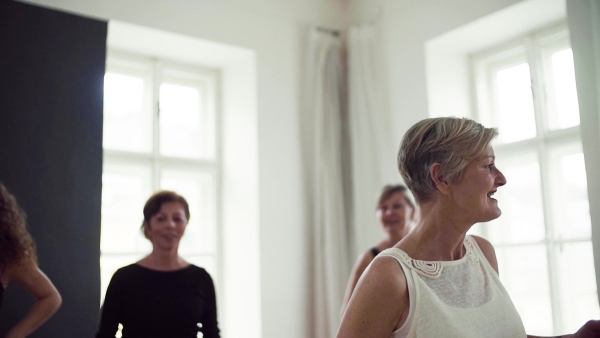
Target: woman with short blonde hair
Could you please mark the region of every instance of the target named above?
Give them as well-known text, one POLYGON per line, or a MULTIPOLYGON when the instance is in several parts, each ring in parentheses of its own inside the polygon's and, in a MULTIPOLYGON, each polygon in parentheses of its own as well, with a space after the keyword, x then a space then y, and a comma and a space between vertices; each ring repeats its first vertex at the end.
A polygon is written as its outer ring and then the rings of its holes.
MULTIPOLYGON (((508 181, 495 165, 495 154, 490 142, 496 134, 495 129, 486 128, 471 119, 444 117, 423 120, 411 127, 403 138, 398 155, 399 171, 415 197, 420 210, 420 216, 414 229, 393 247, 379 254, 362 275, 350 299, 337 334, 338 338, 370 337, 375 338, 428 337, 505 338, 527 337, 522 321, 498 276, 498 264, 493 246, 486 239, 466 234, 473 224, 492 220, 500 216, 501 212, 496 199, 491 196, 508 181)), ((600 321, 588 321, 573 337, 600 337, 600 321)))

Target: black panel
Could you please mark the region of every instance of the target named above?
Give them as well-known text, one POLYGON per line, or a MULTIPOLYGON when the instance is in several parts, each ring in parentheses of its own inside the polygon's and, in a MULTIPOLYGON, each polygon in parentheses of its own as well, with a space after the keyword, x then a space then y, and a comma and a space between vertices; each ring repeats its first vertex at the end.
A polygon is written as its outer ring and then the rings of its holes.
MULTIPOLYGON (((63 305, 56 315, 40 328, 32 337, 92 337, 97 326, 100 296, 100 273, 99 260, 102 153, 102 100, 105 63, 107 23, 13 1, 1 1, 0 6, 0 179, 16 197, 28 216, 30 231, 37 245, 40 267, 49 276, 63 297, 63 305)), ((29 309, 34 300, 16 284, 11 284, 7 290, 0 314, 0 336, 4 336, 9 327, 29 309)))

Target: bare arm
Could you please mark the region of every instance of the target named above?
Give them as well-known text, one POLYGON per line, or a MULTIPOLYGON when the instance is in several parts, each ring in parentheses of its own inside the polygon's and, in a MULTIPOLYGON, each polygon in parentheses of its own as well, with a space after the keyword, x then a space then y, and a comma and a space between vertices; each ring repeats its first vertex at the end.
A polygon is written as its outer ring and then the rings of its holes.
POLYGON ((14 281, 19 284, 37 300, 25 317, 20 320, 8 333, 6 338, 18 338, 25 337, 33 332, 53 315, 58 309, 62 302, 61 296, 48 278, 37 266, 30 264, 21 264, 14 267, 8 271, 9 279, 14 281))
MULTIPOLYGON (((570 337, 572 338, 595 337, 600 337, 600 320, 590 320, 584 325, 574 334, 568 334, 554 337, 558 338, 566 338, 570 337)), ((482 238, 477 236, 473 236, 483 253, 486 257, 491 266, 498 272, 498 265, 496 257, 494 248, 490 242, 482 238)), ((540 336, 529 335, 526 337, 533 338, 544 338, 540 336)))
POLYGON ((373 259, 373 255, 370 251, 366 252, 359 256, 351 272, 348 282, 340 313, 340 316, 343 316, 351 296, 356 285, 359 279, 367 267, 373 259))
POLYGON ((372 262, 360 278, 351 296, 337 333, 337 338, 356 338, 360 337, 381 338, 388 338, 399 324, 404 311, 408 309, 409 301, 406 280, 403 272, 397 261, 390 257, 382 257, 372 262))

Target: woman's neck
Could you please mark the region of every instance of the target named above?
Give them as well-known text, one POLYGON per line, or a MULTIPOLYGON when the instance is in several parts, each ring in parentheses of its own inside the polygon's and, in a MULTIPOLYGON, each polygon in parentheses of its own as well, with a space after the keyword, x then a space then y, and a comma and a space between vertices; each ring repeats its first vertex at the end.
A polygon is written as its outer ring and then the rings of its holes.
POLYGON ((155 270, 165 271, 176 270, 184 268, 190 265, 178 255, 177 251, 166 251, 158 250, 154 249, 151 254, 147 256, 137 263, 141 265, 155 270))
POLYGON ((471 225, 460 219, 449 217, 453 214, 444 211, 439 205, 424 205, 422 208, 422 216, 412 231, 400 242, 398 247, 406 252, 414 259, 429 261, 450 261, 460 259, 464 255, 465 251, 463 244, 466 233, 471 225))

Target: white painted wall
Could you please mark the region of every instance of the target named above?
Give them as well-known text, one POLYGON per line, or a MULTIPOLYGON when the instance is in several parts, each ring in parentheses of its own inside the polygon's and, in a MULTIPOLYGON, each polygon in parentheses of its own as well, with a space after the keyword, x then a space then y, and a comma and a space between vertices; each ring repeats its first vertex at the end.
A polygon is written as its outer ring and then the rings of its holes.
POLYGON ((418 120, 428 117, 425 46, 428 41, 449 31, 497 11, 507 6, 520 2, 519 0, 457 0, 451 1, 439 0, 414 1, 410 0, 353 0, 354 11, 352 21, 357 22, 379 18, 374 21, 382 32, 382 38, 386 47, 386 65, 389 81, 389 90, 391 98, 391 111, 395 119, 393 127, 398 142, 405 131, 418 120))
MULTIPOLYGON (((237 237, 232 243, 257 242, 261 308, 255 308, 261 314, 247 313, 249 318, 260 318, 261 322, 250 326, 239 325, 228 337, 249 337, 280 338, 309 337, 307 309, 307 239, 305 223, 298 126, 300 79, 305 31, 308 24, 336 28, 343 27, 347 1, 341 0, 322 1, 318 0, 108 0, 99 1, 83 0, 32 0, 27 2, 86 16, 107 20, 114 20, 153 28, 250 50, 254 54, 251 58, 228 68, 224 75, 226 81, 236 74, 242 74, 246 80, 254 78, 254 83, 248 83, 248 91, 255 94, 254 100, 247 98, 250 114, 255 113, 254 119, 239 127, 255 128, 253 143, 257 145, 239 149, 252 152, 236 159, 234 154, 235 142, 225 145, 225 158, 236 164, 231 170, 237 170, 237 179, 243 177, 246 169, 248 178, 257 177, 258 189, 249 184, 245 195, 247 203, 258 207, 257 212, 249 214, 248 227, 258 224, 258 232, 242 231, 224 234, 237 237), (248 155, 249 162, 242 161, 248 155)), ((237 85, 230 80, 226 89, 239 94, 243 89, 243 82, 237 85)), ((228 106, 231 114, 246 108, 234 103, 228 106)), ((249 282, 241 278, 230 282, 242 284, 249 282)), ((228 212, 235 212, 237 206, 227 205, 228 212)), ((225 186, 225 193, 237 187, 225 186)), ((244 219, 239 219, 239 226, 244 227, 244 219)), ((236 315, 243 315, 245 310, 238 310, 236 315)), ((225 302, 231 307, 235 299, 225 302)), ((245 206, 239 205, 240 210, 247 210, 245 206)), ((240 265, 241 270, 248 268, 240 265)))

